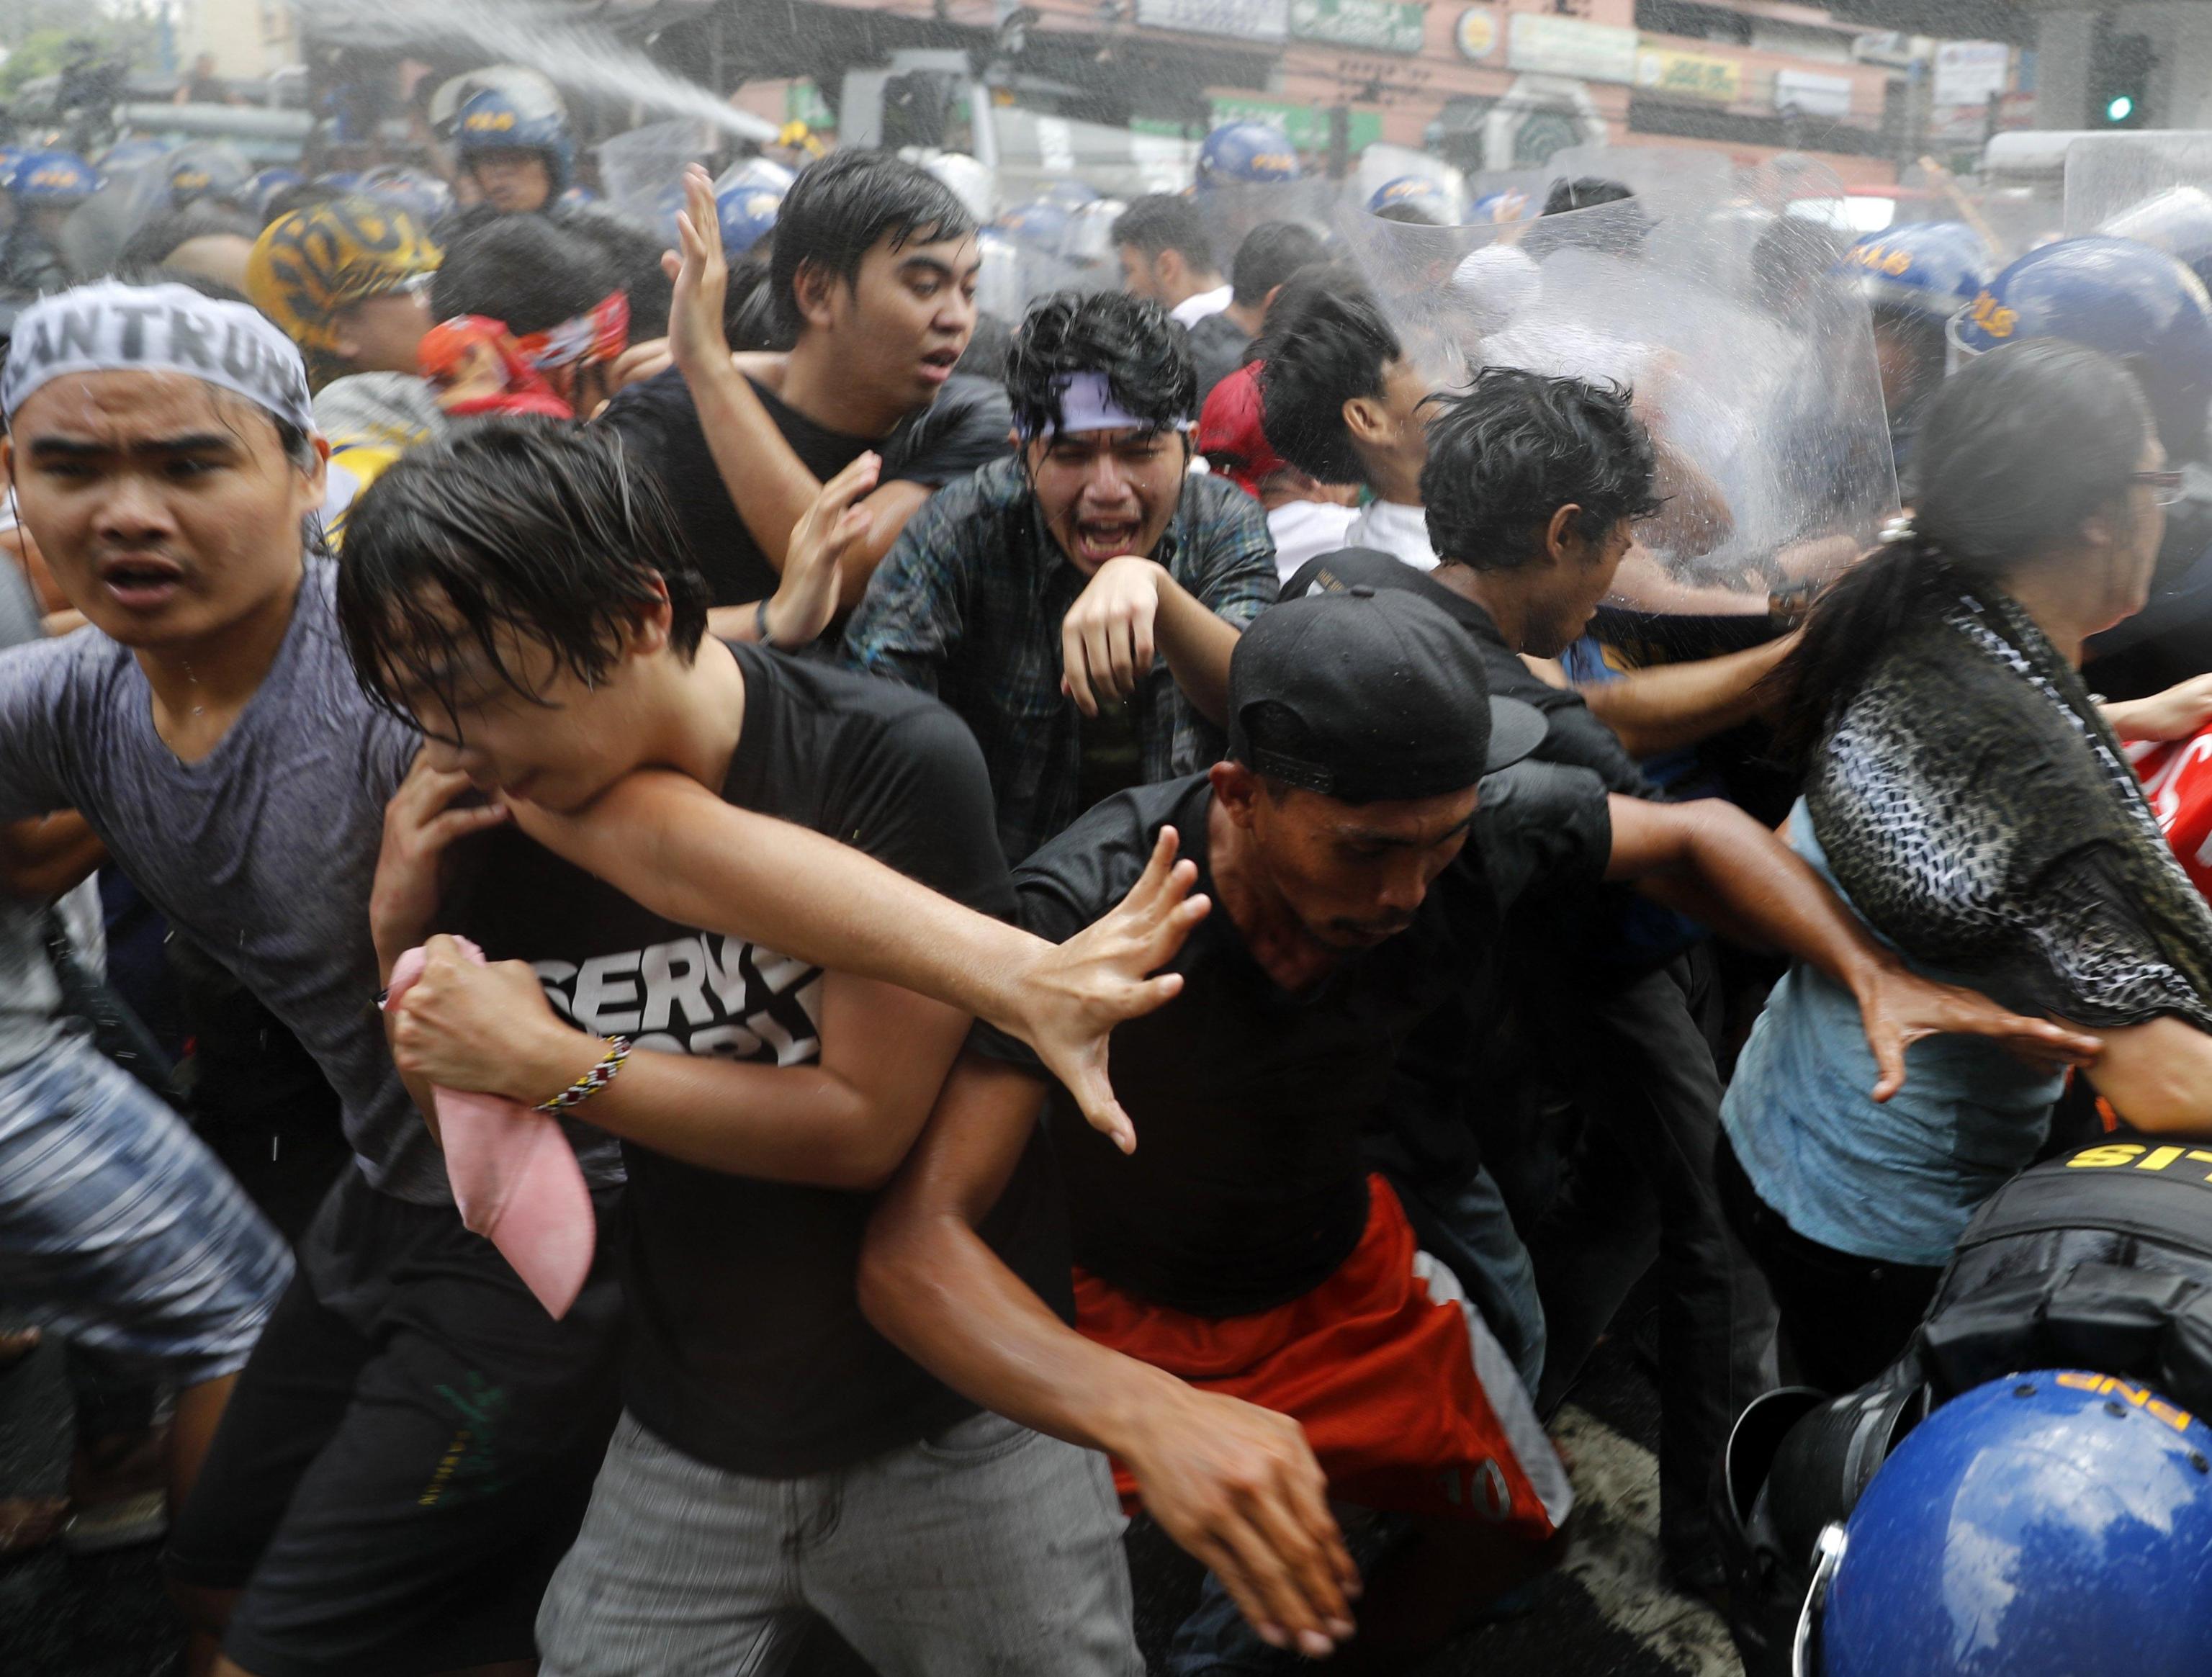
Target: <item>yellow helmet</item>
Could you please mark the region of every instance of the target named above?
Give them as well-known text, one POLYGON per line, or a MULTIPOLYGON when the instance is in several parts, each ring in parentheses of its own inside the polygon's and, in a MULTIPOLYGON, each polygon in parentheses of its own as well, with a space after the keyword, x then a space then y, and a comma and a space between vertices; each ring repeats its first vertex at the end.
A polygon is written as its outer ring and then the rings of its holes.
POLYGON ((437 269, 443 253, 405 210, 386 200, 356 194, 294 211, 272 222, 258 238, 248 260, 246 285, 252 300, 306 351, 328 355, 337 349, 336 314, 354 304, 393 291, 437 269))

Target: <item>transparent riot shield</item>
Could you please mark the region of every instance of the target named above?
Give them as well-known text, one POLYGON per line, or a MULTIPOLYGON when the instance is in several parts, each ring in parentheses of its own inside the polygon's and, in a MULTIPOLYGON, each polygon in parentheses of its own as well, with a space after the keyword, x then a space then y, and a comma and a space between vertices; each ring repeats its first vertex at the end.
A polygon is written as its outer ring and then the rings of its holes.
POLYGON ((2065 168, 2064 227, 2068 236, 2094 234, 2124 238, 2164 250, 2200 273, 2212 275, 2212 132, 2159 132, 2086 137, 2068 145, 2065 168))
POLYGON ((2110 231, 2112 222, 2179 193, 2199 203, 2212 196, 2212 132, 2150 132, 2085 136, 2069 143, 2065 157, 2063 231, 2068 237, 2110 231))
POLYGON ((1524 223, 1429 229, 1346 215, 1340 231, 1409 355, 1438 389, 1465 388, 1482 367, 1503 366, 1626 386, 1658 448, 1664 510, 1638 527, 1637 548, 1621 570, 1616 603, 1658 618, 1766 618, 1772 594, 1824 582, 1865 550, 1898 499, 1867 307, 1815 261, 1789 259, 1808 221, 1797 203, 1734 183, 1702 203, 1674 191, 1659 218, 1633 198, 1524 223), (1783 230, 1759 260, 1744 259, 1742 228, 1755 214, 1783 230))
POLYGON ((678 118, 648 125, 611 137, 596 147, 604 196, 614 210, 641 226, 660 232, 681 204, 683 172, 690 162, 704 158, 714 149, 714 137, 696 118, 678 118))
POLYGON ((1678 204, 1696 208, 1729 198, 1737 189, 1735 166, 1725 154, 1685 147, 1584 145, 1561 149, 1547 161, 1545 185, 1535 195, 1530 214, 1540 212, 1553 182, 1592 179, 1615 181, 1630 188, 1655 217, 1665 215, 1678 204))
POLYGON ((104 173, 100 189, 70 214, 60 230, 59 241, 64 261, 71 275, 89 278, 111 270, 131 236, 168 208, 170 156, 163 153, 104 173))
POLYGON ((1457 212, 1449 218, 1455 222, 1474 219, 1465 213, 1468 199, 1465 178, 1460 170, 1431 155, 1405 147, 1377 143, 1367 146, 1360 154, 1356 168, 1345 183, 1344 198, 1362 208, 1370 203, 1377 191, 1390 182, 1408 176, 1436 181, 1457 212))
POLYGON ((1243 240, 1255 228, 1268 222, 1299 222, 1326 236, 1334 224, 1343 201, 1342 184, 1317 175, 1291 181, 1264 185, 1239 183, 1201 187, 1194 197, 1211 234, 1217 259, 1225 274, 1243 240))

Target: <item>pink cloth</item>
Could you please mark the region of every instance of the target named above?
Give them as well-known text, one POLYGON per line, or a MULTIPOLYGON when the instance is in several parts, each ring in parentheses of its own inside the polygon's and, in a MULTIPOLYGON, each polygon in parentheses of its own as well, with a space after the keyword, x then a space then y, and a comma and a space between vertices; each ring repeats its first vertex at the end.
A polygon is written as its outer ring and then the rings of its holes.
MULTIPOLYGON (((504 1098, 433 1085, 433 1092, 448 1174, 465 1226, 490 1239, 548 1312, 557 1321, 571 1308, 592 1266, 595 1246, 595 1217, 580 1169, 560 1124, 551 1117, 504 1098)), ((426 953, 420 947, 404 953, 393 969, 388 1002, 396 1004, 422 972, 426 953)), ((483 951, 465 939, 456 939, 471 960, 483 963, 483 951)))

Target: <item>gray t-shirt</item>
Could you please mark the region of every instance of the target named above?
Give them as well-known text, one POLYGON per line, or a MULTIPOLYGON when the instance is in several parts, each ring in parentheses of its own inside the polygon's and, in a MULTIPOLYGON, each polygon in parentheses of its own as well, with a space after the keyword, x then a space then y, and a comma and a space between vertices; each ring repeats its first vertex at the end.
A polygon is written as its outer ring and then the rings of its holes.
MULTIPOLYGON (((379 975, 367 914, 385 809, 420 744, 413 731, 370 706, 357 685, 333 612, 334 564, 312 558, 292 622, 269 675, 223 739, 198 763, 180 763, 155 731, 149 684, 130 651, 94 630, 0 654, 0 821, 72 807, 81 811, 126 873, 170 921, 248 987, 307 1048, 339 1096, 347 1137, 369 1182, 398 1198, 428 1205, 450 1202, 442 1157, 395 1072, 374 1002, 379 975)), ((609 1137, 578 1126, 570 1130, 588 1182, 619 1181, 618 1150, 609 1137)))
MULTIPOLYGON (((39 906, 0 893, 0 1072, 12 1071, 30 1060, 52 1042, 62 995, 45 946, 45 917, 39 906)), ((0 553, 0 648, 17 647, 40 639, 40 624, 37 602, 20 569, 8 556, 0 553)))

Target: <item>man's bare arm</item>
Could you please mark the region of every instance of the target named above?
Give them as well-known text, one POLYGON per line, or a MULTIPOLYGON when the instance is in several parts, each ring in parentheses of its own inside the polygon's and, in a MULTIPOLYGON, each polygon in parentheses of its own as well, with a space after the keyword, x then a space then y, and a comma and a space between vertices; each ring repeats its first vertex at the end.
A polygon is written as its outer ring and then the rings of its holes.
POLYGON ((1045 1089, 1031 1074, 970 1053, 954 1067, 921 1140, 873 1216, 859 1269, 859 1300, 872 1325, 921 1364, 973 1400, 1029 1427, 1121 1457, 1138 1477, 1149 1511, 1180 1545, 1214 1571, 1263 1638, 1319 1657, 1352 1631, 1346 1593, 1358 1580, 1328 1507, 1326 1481, 1296 1420, 1234 1399, 1201 1392, 1170 1375, 1086 1339, 1062 1322, 976 1234, 976 1225, 1000 1198, 1034 1130, 1045 1089))
POLYGON ((876 979, 937 1000, 994 1024, 1027 1042, 1075 1097, 1088 1120, 1129 1149, 1136 1138, 1107 1080, 1107 1040, 1113 1025, 1161 1006, 1181 989, 1180 975, 1159 972, 1206 910, 1206 898, 1189 896, 1196 870, 1175 861, 1174 831, 1167 829, 1145 874, 1121 906, 1058 947, 951 901, 856 850, 809 829, 736 807, 692 780, 666 770, 632 774, 580 814, 562 815, 520 801, 507 805, 522 831, 568 860, 604 878, 634 901, 676 923, 757 942, 824 968, 876 979))
POLYGON ((75 811, 61 811, 0 826, 0 893, 32 901, 51 901, 74 888, 104 863, 107 857, 102 842, 75 811))
POLYGON ((1594 683, 1577 688, 1591 712, 1613 731, 1631 756, 1642 758, 1698 743, 1759 715, 1766 701, 1759 686, 1796 643, 1794 634, 1739 653, 1719 657, 1630 671, 1614 681, 1594 683))

